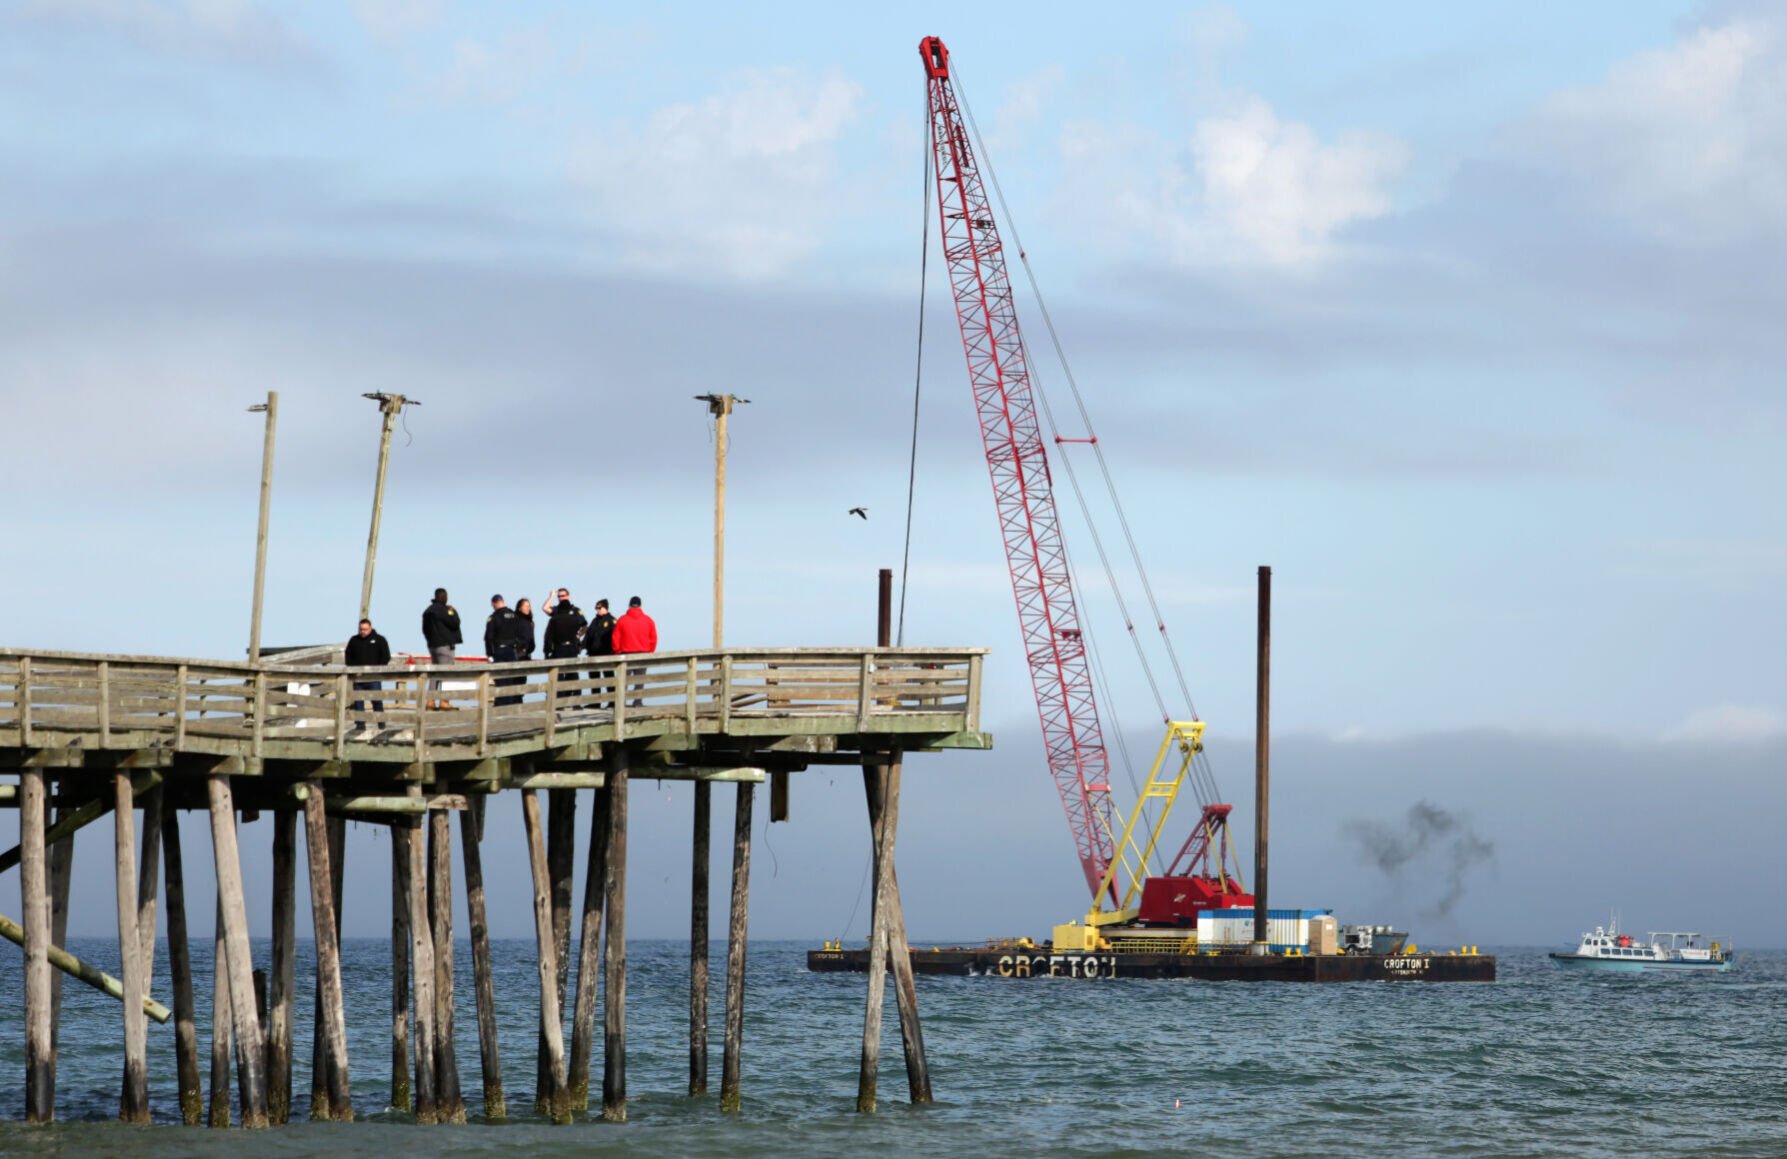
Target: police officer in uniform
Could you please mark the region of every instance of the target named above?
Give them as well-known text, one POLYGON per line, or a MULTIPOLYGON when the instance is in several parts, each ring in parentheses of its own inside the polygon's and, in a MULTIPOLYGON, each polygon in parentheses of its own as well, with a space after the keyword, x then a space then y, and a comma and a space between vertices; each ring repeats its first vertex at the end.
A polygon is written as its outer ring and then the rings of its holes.
MULTIPOLYGON (((486 653, 493 663, 507 663, 521 659, 520 635, 523 628, 521 619, 515 610, 508 608, 501 593, 491 597, 492 610, 485 627, 484 640, 486 653)), ((495 683, 499 686, 511 686, 521 683, 524 678, 520 676, 497 677, 495 683)), ((497 697, 494 703, 499 706, 520 703, 521 696, 508 695, 497 697)))
MULTIPOLYGON (((587 655, 594 657, 613 655, 613 635, 616 619, 610 612, 608 602, 604 597, 596 602, 593 615, 584 634, 584 649, 587 655)), ((589 670, 588 675, 591 681, 602 682, 612 676, 613 668, 599 668, 589 670)), ((597 707, 606 707, 609 702, 598 700, 597 707)))
POLYGON ((487 656, 494 662, 510 662, 519 658, 516 646, 516 623, 518 617, 515 611, 507 607, 503 595, 497 594, 491 597, 492 610, 487 620, 484 636, 484 644, 487 656))
MULTIPOLYGON (((571 658, 579 655, 581 635, 588 624, 580 609, 570 601, 568 591, 560 587, 557 601, 551 606, 549 619, 542 643, 545 659, 571 658)), ((575 689, 561 689, 559 696, 565 697, 574 695, 575 689)))

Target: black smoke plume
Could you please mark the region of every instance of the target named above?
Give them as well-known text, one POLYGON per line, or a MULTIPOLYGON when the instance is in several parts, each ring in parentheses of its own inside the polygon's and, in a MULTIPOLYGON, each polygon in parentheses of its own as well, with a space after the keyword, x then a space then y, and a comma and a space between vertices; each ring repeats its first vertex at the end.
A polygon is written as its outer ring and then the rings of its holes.
POLYGON ((1465 891, 1467 874, 1472 867, 1492 860, 1495 850, 1493 842, 1472 831, 1462 819, 1424 799, 1412 806, 1401 824, 1370 820, 1348 822, 1342 831, 1356 844, 1364 861, 1392 879, 1400 879, 1409 867, 1437 869, 1445 890, 1435 905, 1422 916, 1431 919, 1446 917, 1465 891))

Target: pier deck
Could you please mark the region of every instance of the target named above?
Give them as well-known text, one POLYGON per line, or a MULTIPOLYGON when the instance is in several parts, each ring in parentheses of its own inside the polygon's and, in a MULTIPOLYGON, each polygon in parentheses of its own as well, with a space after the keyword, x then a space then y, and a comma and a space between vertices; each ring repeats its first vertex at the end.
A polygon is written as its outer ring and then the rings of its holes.
MULTIPOLYGON (((772 820, 789 818, 789 776, 812 766, 861 765, 879 884, 873 921, 894 972, 913 1100, 931 1100, 892 857, 903 754, 991 747, 978 722, 983 649, 808 648, 689 651, 551 661, 347 668, 298 653, 248 662, 0 649, 0 776, 0 804, 20 808, 20 846, 0 854, 0 872, 19 867, 24 921, 0 926, 25 948, 26 1119, 53 1120, 59 987, 51 984, 51 966, 121 998, 125 1070, 119 1117, 148 1121, 145 1018, 174 1021, 179 1100, 186 1123, 203 1120, 177 810, 207 810, 218 886, 218 1025, 214 1027, 209 1122, 230 1122, 229 1067, 237 1067, 240 1123, 256 1127, 285 1121, 291 1112, 295 871, 300 815, 308 857, 318 985, 314 1003, 312 1118, 352 1118, 338 952, 346 818, 390 825, 393 887, 392 1104, 426 1123, 466 1118, 453 1042, 451 816, 458 815, 473 949, 485 1118, 504 1118, 479 849, 488 795, 519 791, 530 860, 542 989, 535 1111, 564 1122, 589 1106, 594 1039, 602 1038, 601 1117, 625 1119, 625 901, 627 784, 632 777, 696 781, 691 942, 690 1094, 706 1092, 706 951, 709 799, 713 782, 737 784, 721 1109, 739 1109, 753 789, 770 781, 772 820), (63 951, 73 832, 110 812, 114 819, 122 980, 108 977, 63 951), (273 948, 259 1004, 237 848, 239 820, 273 815, 273 948), (567 994, 576 805, 580 791, 591 803, 589 854, 575 994, 567 994), (162 881, 173 978, 171 1007, 155 1001, 150 973, 162 881), (562 1031, 566 1013, 574 1026, 568 1054, 562 1031)), ((873 1110, 881 984, 872 975, 857 1106, 873 1110)))

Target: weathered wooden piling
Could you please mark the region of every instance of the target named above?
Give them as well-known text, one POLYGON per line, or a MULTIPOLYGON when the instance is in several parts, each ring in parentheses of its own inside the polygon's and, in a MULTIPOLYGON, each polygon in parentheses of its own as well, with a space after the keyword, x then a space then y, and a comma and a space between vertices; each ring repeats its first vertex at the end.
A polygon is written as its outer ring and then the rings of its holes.
POLYGON ((466 1109, 461 1089, 455 1045, 452 904, 451 831, 448 812, 442 808, 429 812, 429 874, 428 895, 433 943, 435 1007, 434 1028, 434 1055, 437 1089, 437 1115, 440 1122, 461 1123, 466 1122, 466 1109))
MULTIPOLYGON (((352 1119, 352 1107, 338 1108, 333 1103, 334 1092, 338 1089, 337 1076, 330 1070, 334 1064, 326 1049, 330 1033, 321 979, 319 958, 319 980, 313 1004, 312 1082, 310 1115, 314 1119, 352 1119)), ((325 817, 323 821, 323 839, 327 855, 328 876, 325 883, 332 903, 334 943, 336 947, 337 983, 339 987, 339 954, 343 884, 346 820, 340 817, 325 817)), ((319 809, 325 809, 324 790, 320 782, 311 781, 309 795, 317 799, 319 809)), ((317 839, 311 832, 311 808, 308 796, 305 803, 307 847, 317 839)), ((318 862, 318 853, 310 854, 313 875, 318 862)), ((317 908, 317 902, 313 893, 313 921, 317 908)), ((346 1081, 339 1081, 339 1089, 346 1091, 346 1081)), ((311 888, 318 888, 314 880, 311 888)))
POLYGON ((295 965, 295 880, 297 811, 284 808, 273 813, 271 970, 268 979, 266 1046, 266 1073, 269 1121, 275 1126, 289 1121, 292 1097, 292 1036, 295 965))
POLYGON ((263 1065, 264 1044, 253 1000, 252 963, 236 833, 231 785, 228 776, 214 775, 207 778, 212 835, 221 906, 233 1031, 238 1047, 238 1064, 242 1069, 242 1123, 247 1128, 267 1127, 267 1100, 263 1065))
POLYGON ((878 825, 872 826, 875 839, 875 894, 872 915, 872 930, 868 975, 868 986, 859 1077, 858 1112, 876 1111, 880 1039, 886 975, 892 939, 892 913, 895 906, 894 863, 893 849, 897 828, 901 763, 896 757, 879 777, 873 769, 865 771, 865 776, 881 783, 882 806, 878 825))
POLYGON ((506 1103, 502 1082, 496 1008, 480 847, 485 813, 485 801, 478 797, 460 816, 462 849, 466 883, 478 1027, 484 1118, 497 1122, 506 1118, 506 1103))
MULTIPOLYGON (((897 866, 888 867, 889 965, 893 974, 911 1102, 917 1106, 934 1102, 918 1009, 917 994, 898 881, 897 866)), ((886 807, 893 770, 902 765, 901 753, 893 752, 891 763, 864 765, 864 780, 876 882, 873 905, 878 905, 884 895, 879 886, 886 807)), ((878 572, 877 645, 886 648, 893 643, 893 570, 885 568, 878 572)), ((891 860, 892 839, 887 842, 891 860)))
POLYGON ((183 857, 177 810, 169 808, 163 812, 162 825, 170 969, 173 987, 177 1094, 183 1123, 190 1126, 201 1125, 204 1114, 204 1095, 202 1091, 183 869, 183 857))
POLYGON ((401 824, 392 824, 389 829, 393 870, 392 917, 391 1074, 391 1107, 401 1111, 412 1111, 410 1049, 410 1004, 409 987, 410 965, 409 892, 408 888, 410 828, 401 824))
POLYGON ((219 890, 214 917, 213 991, 208 1123, 211 1128, 227 1128, 231 1123, 231 1103, 229 1090, 233 1036, 231 1030, 231 1000, 225 945, 222 896, 219 890))
POLYGON ((727 964, 725 1021, 721 1094, 721 1110, 736 1113, 742 1107, 741 1060, 744 1026, 745 977, 753 798, 755 785, 749 781, 737 785, 727 964))
POLYGON ((137 919, 145 998, 152 993, 153 988, 156 929, 162 849, 162 821, 164 814, 164 786, 158 781, 139 795, 143 816, 140 838, 140 865, 137 877, 137 919))
POLYGON ((317 1006, 320 1013, 318 1051, 325 1101, 320 1109, 313 1095, 312 1117, 351 1121, 353 1112, 348 1074, 345 1015, 339 951, 339 877, 334 870, 333 832, 325 815, 324 790, 320 782, 312 781, 304 805, 312 914, 316 952, 317 1006))
POLYGON ((138 926, 137 854, 134 833, 135 813, 130 774, 121 772, 113 775, 115 799, 114 810, 118 931, 124 998, 121 1003, 123 1014, 124 1069, 120 1099, 119 1119, 129 1123, 147 1123, 149 1119, 147 1056, 147 1026, 140 999, 147 991, 138 926))
POLYGON ((556 986, 557 969, 550 880, 538 800, 534 790, 525 789, 520 792, 533 887, 538 966, 540 986, 540 1027, 547 1053, 548 1067, 544 1086, 536 1092, 536 1106, 555 1121, 568 1121, 570 1114, 561 1019, 556 986))
POLYGON ((694 784, 693 825, 691 871, 690 998, 689 1023, 689 1095, 703 1096, 708 1090, 709 951, 710 902, 711 783, 702 779, 694 784))
MULTIPOLYGON (((48 863, 51 915, 51 947, 66 947, 75 834, 71 832, 64 837, 48 845, 48 863)), ((64 980, 62 971, 51 970, 50 1040, 52 1052, 59 1052, 59 1036, 64 980)), ((64 783, 67 777, 58 781, 55 813, 58 822, 65 820, 71 810, 65 799, 74 793, 73 787, 64 783)), ((52 1072, 52 1103, 54 1077, 52 1072)))
POLYGON ((605 899, 606 944, 604 988, 605 1022, 605 1046, 602 1119, 609 1122, 626 1121, 626 892, 629 760, 626 748, 616 745, 610 751, 606 794, 608 806, 608 838, 605 853, 606 866, 605 899))
POLYGON ((602 930, 608 874, 607 853, 610 825, 609 788, 593 789, 584 896, 579 936, 579 957, 568 1074, 571 1105, 574 1110, 587 1110, 595 1020, 595 1003, 602 964, 602 930))
MULTIPOLYGON (((893 976, 911 1099, 914 1104, 926 1104, 933 1101, 920 1021, 909 945, 907 940, 896 867, 889 877, 891 883, 888 897, 889 935, 889 968, 893 976)), ((876 873, 871 912, 875 913, 882 895, 878 870, 882 836, 882 825, 890 765, 865 766, 864 779, 876 873)))
MULTIPOLYGON (((561 1018, 566 1005, 569 959, 569 946, 575 848, 575 790, 552 789, 547 792, 546 856, 550 883, 553 941, 556 967, 555 992, 561 1018)), ((542 1025, 537 1052, 537 1092, 552 1090, 551 1065, 545 1029, 542 1025)), ((550 1110, 542 1095, 536 1093, 536 1113, 549 1114, 550 1110)), ((562 1041, 562 1022, 558 1031, 562 1041)))
POLYGON ((435 966, 430 917, 427 901, 427 878, 421 827, 417 821, 404 819, 394 822, 393 828, 403 826, 409 830, 407 870, 404 883, 406 887, 412 973, 414 1044, 413 1048, 415 1117, 418 1124, 433 1124, 440 1120, 438 1076, 435 1057, 437 1025, 435 995, 435 966))
POLYGON ((26 1080, 26 1122, 47 1123, 54 1120, 55 1049, 51 1031, 52 981, 48 958, 51 930, 50 895, 48 890, 45 833, 47 827, 45 781, 42 769, 28 768, 21 771, 20 852, 22 907, 25 932, 24 963, 26 1080))

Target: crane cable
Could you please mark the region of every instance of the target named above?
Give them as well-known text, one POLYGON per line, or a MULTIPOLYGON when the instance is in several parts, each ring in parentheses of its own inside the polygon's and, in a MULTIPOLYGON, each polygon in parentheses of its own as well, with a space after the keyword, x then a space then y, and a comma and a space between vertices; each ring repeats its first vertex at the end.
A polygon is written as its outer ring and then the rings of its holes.
MULTIPOLYGON (((1093 424, 1012 215, 962 85, 959 64, 951 64, 960 103, 1005 222, 1010 228, 1012 239, 1087 434, 1131 557, 1172 667, 1181 696, 1195 720, 1198 716, 1185 676, 1159 606, 1093 424)), ((1070 457, 1064 452, 1059 457, 1081 510, 1163 721, 1171 719, 1128 607, 1081 488, 1070 457)), ((1220 799, 1208 760, 1201 750, 1192 761, 1192 777, 1197 794, 1205 805, 1220 799)), ((1052 431, 1061 438, 1046 391, 1032 369, 1036 393, 1052 431)), ((1026 364, 1033 365, 1025 348, 1026 364)))
MULTIPOLYGON (((928 146, 924 151, 921 227, 921 269, 916 358, 905 528, 896 637, 895 643, 904 646, 904 624, 909 573, 915 496, 916 467, 918 443, 928 276, 929 220, 931 173, 931 151, 928 146)), ((927 132, 929 119, 929 105, 927 99, 926 110, 927 132)))

